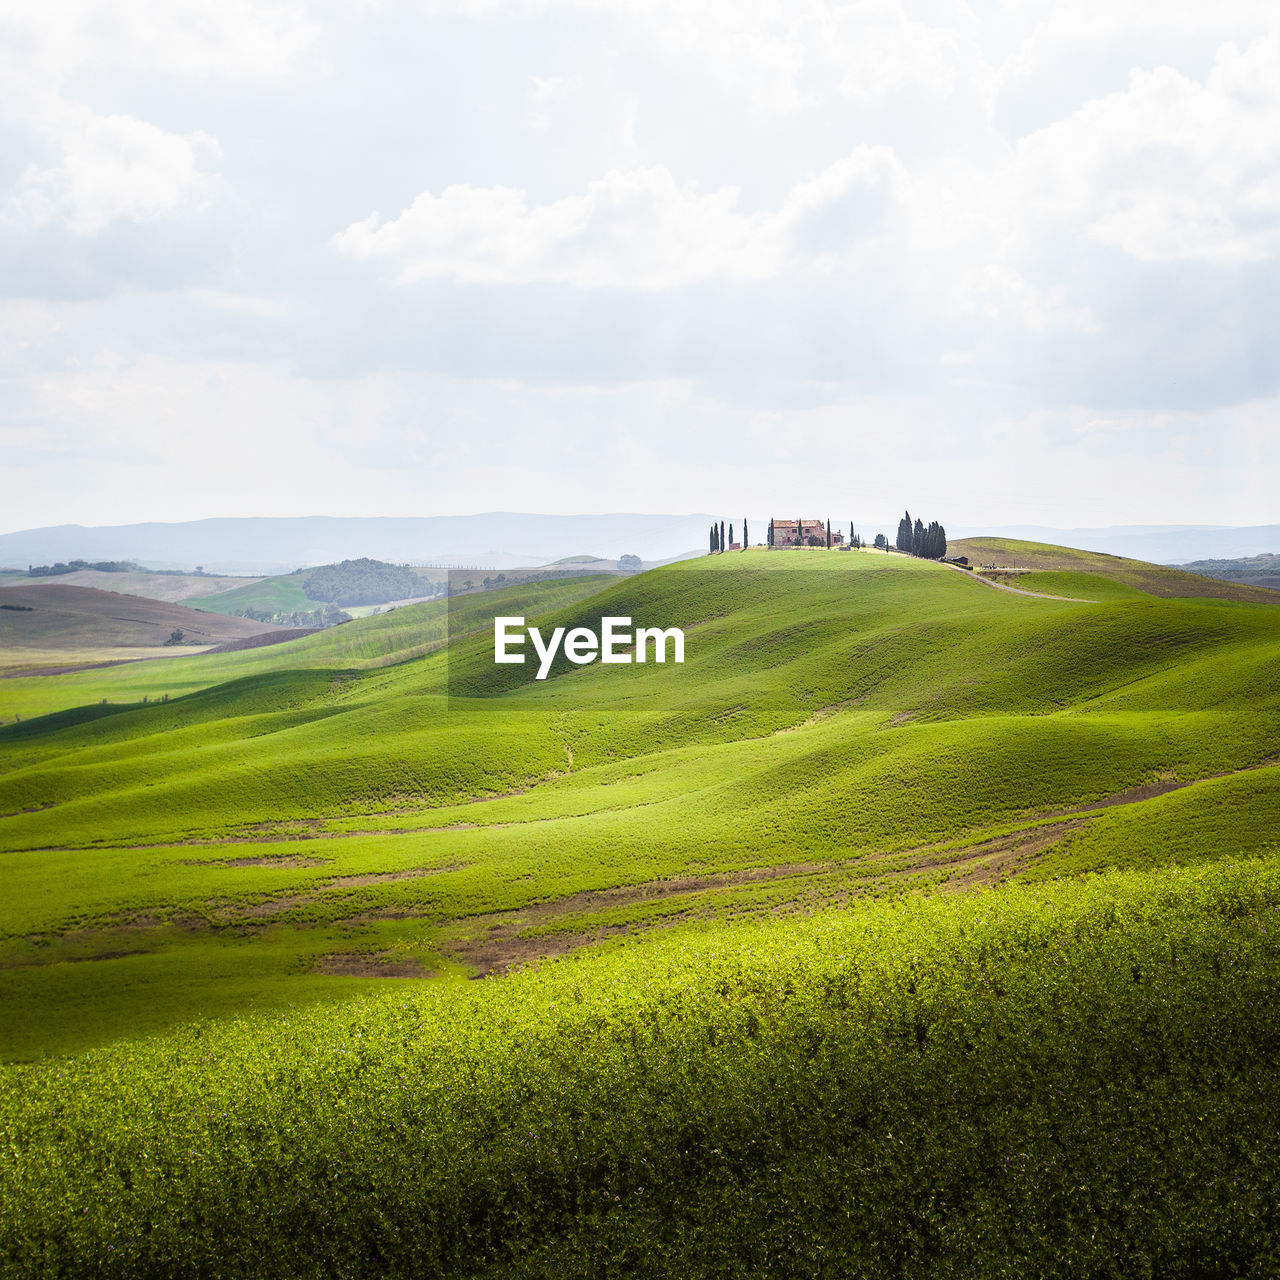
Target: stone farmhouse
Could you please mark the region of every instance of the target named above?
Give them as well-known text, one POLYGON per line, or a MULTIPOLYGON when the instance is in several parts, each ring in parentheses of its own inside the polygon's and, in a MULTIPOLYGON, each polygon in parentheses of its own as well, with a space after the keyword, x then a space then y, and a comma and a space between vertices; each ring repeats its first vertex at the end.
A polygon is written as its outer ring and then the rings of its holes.
MULTIPOLYGON (((810 538, 816 538, 820 545, 826 545, 826 523, 821 519, 774 519, 770 521, 770 538, 769 545, 776 548, 806 546, 810 545, 810 538)), ((832 546, 842 546, 844 542, 844 533, 832 528, 832 546)))

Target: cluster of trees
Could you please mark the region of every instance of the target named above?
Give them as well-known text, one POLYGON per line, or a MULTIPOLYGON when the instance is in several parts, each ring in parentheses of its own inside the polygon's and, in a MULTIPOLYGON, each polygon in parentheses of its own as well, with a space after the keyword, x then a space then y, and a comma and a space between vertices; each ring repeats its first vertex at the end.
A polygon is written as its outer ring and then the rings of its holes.
POLYGON ((918 518, 913 522, 908 510, 899 523, 896 541, 897 550, 917 557, 937 560, 945 557, 947 549, 947 541, 944 527, 934 520, 927 526, 918 518))
POLYGON ((352 616, 332 604, 326 604, 315 610, 277 611, 273 612, 248 608, 234 609, 234 615, 282 627, 324 628, 353 620, 352 616))
MULTIPOLYGON (((717 523, 713 522, 710 528, 709 549, 711 553, 722 552, 735 542, 733 524, 728 525, 726 541, 726 528, 725 521, 717 523)), ((749 543, 748 523, 744 517, 742 525, 742 539, 741 546, 745 548, 749 543)))
POLYGON ((303 591, 309 599, 344 605, 375 605, 406 598, 430 594, 431 590, 415 571, 406 565, 396 565, 367 558, 360 558, 312 569, 303 584, 303 591))
POLYGON ((28 566, 28 576, 34 577, 63 575, 82 570, 94 570, 108 573, 141 571, 141 566, 134 562, 126 561, 106 561, 90 562, 80 559, 76 559, 69 562, 57 562, 51 565, 28 566))

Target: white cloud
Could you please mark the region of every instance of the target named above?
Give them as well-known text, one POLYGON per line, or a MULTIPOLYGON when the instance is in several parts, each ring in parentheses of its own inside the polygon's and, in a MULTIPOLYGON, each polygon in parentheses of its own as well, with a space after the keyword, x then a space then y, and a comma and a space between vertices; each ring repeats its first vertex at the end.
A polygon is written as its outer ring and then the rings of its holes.
POLYGON ((783 233, 796 259, 814 258, 825 263, 855 254, 864 240, 889 233, 909 233, 905 210, 913 197, 911 179, 890 148, 881 145, 860 147, 794 187, 786 197, 775 220, 778 231, 783 233))
POLYGON ((0 223, 27 230, 58 223, 79 236, 94 235, 116 218, 147 222, 182 210, 206 207, 217 184, 216 166, 221 158, 217 142, 203 131, 181 136, 125 115, 95 116, 86 111, 65 111, 61 142, 65 149, 58 163, 45 167, 28 165, 15 189, 0 206, 0 223))
POLYGON ((85 78, 101 88, 118 75, 165 79, 260 77, 280 73, 310 42, 315 34, 299 3, 258 3, 254 0, 169 0, 159 5, 139 0, 11 0, 0 9, 0 77, 7 87, 0 105, 0 121, 25 138, 27 152, 40 155, 23 166, 11 190, 0 195, 0 219, 9 231, 61 226, 77 236, 93 236, 118 219, 144 223, 207 206, 215 195, 222 156, 217 139, 206 129, 170 129, 127 111, 96 108, 83 99, 85 78))
POLYGON ((941 17, 930 23, 910 15, 901 0, 437 0, 429 6, 434 14, 461 13, 482 21, 504 12, 533 12, 553 22, 577 14, 601 15, 652 41, 668 59, 695 63, 719 85, 746 97, 760 113, 793 111, 826 97, 832 89, 865 101, 905 86, 944 92, 953 85, 972 55, 964 46, 974 20, 966 4, 944 2, 932 6, 941 17))
POLYGON ((679 183, 660 166, 627 172, 612 172, 589 185, 585 193, 541 205, 531 205, 524 191, 506 187, 450 186, 437 197, 425 191, 397 219, 382 223, 375 214, 335 235, 333 245, 356 260, 390 259, 400 280, 448 279, 483 284, 520 284, 543 281, 586 287, 618 287, 659 290, 726 273, 749 277, 768 274, 772 267, 758 232, 758 220, 736 212, 737 189, 726 188, 705 195, 679 183))
POLYGON ((1092 101, 1064 119, 1019 142, 1013 174, 1028 213, 1056 223, 1075 222, 1086 235, 1144 262, 1202 261, 1217 262, 1257 261, 1274 257, 1280 248, 1280 42, 1274 37, 1257 41, 1243 53, 1230 43, 1221 49, 1204 84, 1168 67, 1133 72, 1127 90, 1092 101))
POLYGON ((789 265, 844 259, 858 252, 860 241, 880 232, 907 179, 888 147, 862 147, 796 186, 777 211, 740 212, 736 187, 701 193, 691 184, 680 185, 664 166, 611 173, 589 184, 584 194, 532 205, 523 189, 453 185, 437 196, 425 191, 395 219, 383 222, 376 213, 336 234, 331 242, 338 251, 358 261, 386 260, 400 282, 440 279, 493 285, 550 282, 581 288, 620 288, 657 292, 713 279, 762 280, 774 278, 789 265))
MULTIPOLYGON (((964 48, 965 39, 954 25, 931 25, 908 16, 902 4, 892 0, 859 0, 850 4, 823 6, 822 35, 826 56, 839 73, 839 90, 862 99, 876 98, 902 86, 922 87, 940 93, 951 92, 960 76, 974 68, 973 56, 964 48)), ((953 23, 967 27, 962 11, 951 15, 953 23)))
POLYGON ((278 72, 311 43, 317 33, 301 2, 257 0, 110 0, 7 0, 0 14, 0 40, 27 68, 38 68, 43 76, 61 78, 85 68, 98 72, 110 67, 164 72, 172 75, 224 77, 266 75, 278 72))

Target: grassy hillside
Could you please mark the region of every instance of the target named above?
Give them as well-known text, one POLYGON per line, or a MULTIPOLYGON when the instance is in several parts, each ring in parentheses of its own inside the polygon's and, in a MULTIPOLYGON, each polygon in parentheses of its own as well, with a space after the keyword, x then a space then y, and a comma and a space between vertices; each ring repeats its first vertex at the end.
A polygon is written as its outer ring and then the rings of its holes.
POLYGON ((366 560, 345 562, 263 579, 229 590, 206 594, 194 602, 199 607, 223 613, 250 610, 256 613, 283 614, 313 610, 327 603, 355 609, 374 607, 390 602, 394 598, 410 599, 433 594, 447 575, 443 570, 415 569, 366 560), (360 566, 366 566, 365 577, 382 570, 388 581, 395 580, 399 585, 398 592, 391 594, 375 592, 369 600, 351 592, 359 580, 360 566))
POLYGON ((305 571, 260 579, 224 590, 206 592, 190 601, 194 607, 225 614, 248 609, 269 613, 285 613, 316 608, 317 602, 310 599, 303 590, 305 571))
POLYGON ((12 1268, 55 1275, 907 1275, 1271 1275, 1280 1237, 1266 1115, 1280 1100, 1272 1008, 1280 966, 1279 609, 1249 601, 1158 597, 1094 573, 1096 603, 1073 603, 998 592, 946 567, 905 557, 819 551, 708 557, 626 579, 507 589, 356 622, 273 649, 5 684, 55 713, 0 730, 0 854, 9 891, 0 907, 0 1051, 11 1060, 0 1094, 0 1187, 26 1210, 0 1228, 12 1268), (492 662, 491 614, 511 611, 548 626, 590 625, 604 613, 686 630, 684 665, 556 665, 549 680, 492 662), (190 692, 161 706, 100 705, 162 679, 190 692))
POLYGON ((998 569, 1017 569, 1042 571, 1015 584, 1035 590, 1048 590, 1050 581, 1062 581, 1059 574, 1088 575, 1087 579, 1075 579, 1078 588, 1098 579, 1127 586, 1150 595, 1167 598, 1206 598, 1280 604, 1280 593, 1261 587, 1222 581, 1172 567, 1156 565, 1106 554, 1006 538, 978 537, 949 542, 948 555, 967 556, 976 567, 992 566, 998 569), (1055 577, 1044 576, 1046 570, 1055 577))
POLYGON ((203 613, 180 605, 59 583, 39 586, 12 586, 0 593, 0 670, 50 666, 64 661, 93 662, 163 650, 175 630, 181 631, 184 644, 209 645, 258 635, 270 629, 250 620, 203 613))
MULTIPOLYGON (((722 914, 792 902, 833 903, 906 883, 1000 879, 1079 832, 1111 815, 1063 815, 1133 789, 1237 774, 1245 787, 1263 785, 1280 718, 1280 689, 1273 677, 1280 610, 1210 601, 1139 599, 1080 605, 1005 595, 936 565, 894 556, 756 553, 685 563, 607 585, 566 583, 550 598, 519 589, 454 602, 459 630, 507 607, 569 626, 608 612, 687 628, 686 665, 567 668, 540 684, 527 668, 492 666, 489 630, 439 651, 446 619, 440 603, 353 623, 277 648, 10 683, 20 692, 64 689, 90 707, 1 729, 0 840, 16 899, 0 920, 24 965, 6 980, 38 993, 63 944, 18 942, 84 929, 107 966, 147 974, 169 950, 265 938, 270 923, 311 956, 306 963, 269 942, 263 1000, 309 984, 297 971, 333 955, 410 955, 425 969, 488 968, 592 935, 681 914, 722 914), (174 699, 163 707, 112 704, 145 680, 174 699)), ((147 1018, 178 1006, 153 999, 161 972, 112 996, 147 1018)), ((51 995, 41 1035, 76 1036, 51 995)), ((205 994, 186 986, 183 997, 197 1013, 205 994)), ((1157 811, 1173 794, 1133 798, 1157 811)), ((1244 810, 1239 839, 1258 838, 1244 810)))
MULTIPOLYGON (((113 711, 181 695, 237 679, 284 670, 310 670, 319 668, 358 669, 387 666, 419 657, 443 645, 447 635, 448 602, 436 601, 405 607, 261 649, 168 658, 164 663, 148 662, 58 676, 8 679, 0 689, 0 722, 18 714, 23 720, 65 711, 73 721, 76 709, 104 703, 113 711)), ((537 582, 503 595, 515 607, 531 611, 580 598, 599 589, 600 579, 587 578, 537 582)), ((244 624, 268 633, 274 628, 245 620, 244 624)))

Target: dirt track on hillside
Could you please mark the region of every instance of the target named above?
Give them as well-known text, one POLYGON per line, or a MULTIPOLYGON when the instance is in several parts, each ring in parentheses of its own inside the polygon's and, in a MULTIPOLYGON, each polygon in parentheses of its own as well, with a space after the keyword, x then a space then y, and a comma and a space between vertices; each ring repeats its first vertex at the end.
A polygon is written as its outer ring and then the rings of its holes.
POLYGON ((1065 602, 1084 603, 1097 603, 1099 601, 1081 598, 1059 596, 1012 587, 985 577, 973 570, 967 570, 957 565, 947 564, 946 567, 962 574, 972 580, 980 582, 989 587, 1014 594, 1031 597, 1065 602))

